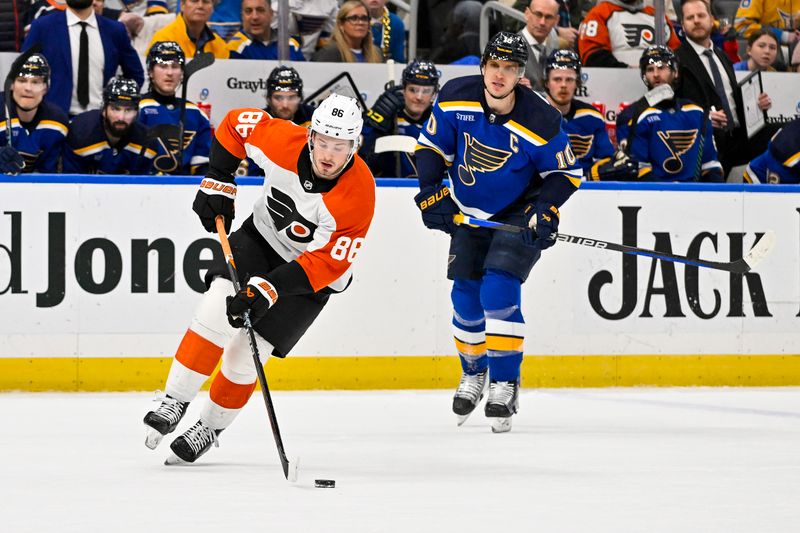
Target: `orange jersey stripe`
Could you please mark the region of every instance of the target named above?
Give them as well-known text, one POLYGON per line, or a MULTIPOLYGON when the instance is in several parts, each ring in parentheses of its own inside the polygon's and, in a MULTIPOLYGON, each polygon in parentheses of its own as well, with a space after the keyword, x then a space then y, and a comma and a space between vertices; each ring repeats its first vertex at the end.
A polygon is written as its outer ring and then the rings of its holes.
POLYGON ((470 355, 475 356, 484 354, 486 351, 486 343, 482 343, 474 344, 465 343, 455 338, 455 344, 458 352, 466 355, 470 355))
POLYGON ((210 399, 219 406, 229 409, 241 409, 247 403, 255 388, 256 383, 246 384, 238 384, 233 382, 219 372, 212 382, 209 393, 210 399))
POLYGON ((519 337, 492 335, 486 334, 486 346, 488 350, 497 351, 522 351, 523 347, 523 339, 519 337))
POLYGON ((223 348, 216 345, 198 334, 189 328, 183 338, 177 350, 175 357, 178 361, 186 367, 203 375, 210 376, 218 363, 223 352, 223 348))

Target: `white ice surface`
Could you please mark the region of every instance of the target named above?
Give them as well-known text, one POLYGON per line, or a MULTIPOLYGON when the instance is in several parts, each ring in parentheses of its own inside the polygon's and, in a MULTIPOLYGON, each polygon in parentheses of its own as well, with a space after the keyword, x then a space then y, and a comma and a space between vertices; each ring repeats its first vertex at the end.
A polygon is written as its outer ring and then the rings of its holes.
MULTIPOLYGON (((257 393, 232 427, 221 435, 220 444, 192 466, 164 467, 171 434, 155 452, 145 449, 142 417, 152 405, 150 394, 0 394, 0 532, 38 532, 281 532, 636 532, 800 532, 800 388, 775 389, 629 389, 524 391, 511 434, 494 435, 480 410, 459 429, 450 410, 450 391, 274 393, 276 408, 288 454, 301 456, 299 480, 294 486, 283 479, 263 404, 257 393), (314 478, 336 479, 336 489, 313 489, 314 478)), ((200 400, 193 403, 179 431, 196 421, 200 400)))

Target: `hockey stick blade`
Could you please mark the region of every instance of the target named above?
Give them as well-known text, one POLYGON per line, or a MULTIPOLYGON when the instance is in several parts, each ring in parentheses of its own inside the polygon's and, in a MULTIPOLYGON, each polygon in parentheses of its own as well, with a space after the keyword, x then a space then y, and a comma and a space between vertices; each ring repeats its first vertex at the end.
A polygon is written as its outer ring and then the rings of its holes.
POLYGON ((196 56, 191 61, 186 64, 184 74, 184 82, 197 72, 212 65, 215 61, 215 57, 212 53, 207 52, 194 55, 196 56))
POLYGON ((375 142, 374 153, 397 152, 414 153, 417 144, 417 140, 415 137, 403 135, 387 135, 389 136, 378 137, 375 142))
MULTIPOLYGON (((775 233, 768 230, 747 254, 740 259, 730 262, 719 262, 705 260, 652 250, 561 233, 557 234, 557 241, 624 253, 631 255, 636 255, 699 267, 726 271, 738 274, 746 274, 770 253, 775 241, 775 233)), ((457 214, 452 217, 457 224, 464 224, 476 227, 482 227, 509 232, 518 233, 529 229, 524 227, 474 218, 463 214, 457 214)))

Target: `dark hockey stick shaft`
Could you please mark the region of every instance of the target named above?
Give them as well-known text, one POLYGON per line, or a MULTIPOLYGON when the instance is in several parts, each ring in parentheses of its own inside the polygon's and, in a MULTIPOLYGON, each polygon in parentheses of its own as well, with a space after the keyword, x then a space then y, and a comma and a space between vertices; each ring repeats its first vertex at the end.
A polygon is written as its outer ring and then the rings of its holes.
MULTIPOLYGON (((254 331, 250 318, 249 311, 245 311, 243 317, 262 393, 279 457, 285 477, 289 480, 289 463, 283 443, 274 407, 264 371, 261 362, 254 331)), ((241 288, 231 248, 225 230, 224 218, 219 214, 216 218, 216 226, 230 276, 236 292, 238 292, 241 288)))
MULTIPOLYGON (((748 272, 769 253, 774 243, 775 237, 773 232, 770 231, 762 235, 750 251, 743 258, 730 262, 718 262, 705 260, 642 248, 624 245, 606 241, 561 233, 556 234, 558 241, 595 248, 615 251, 627 254, 648 257, 700 267, 727 271, 742 274, 748 272)), ((528 228, 475 218, 460 214, 455 214, 454 221, 458 224, 470 225, 517 233, 528 230, 528 228)))
POLYGON ((188 62, 186 65, 182 82, 179 121, 180 134, 178 141, 179 148, 177 162, 179 169, 183 167, 184 137, 185 137, 185 115, 188 91, 188 84, 191 77, 197 72, 212 65, 215 60, 215 56, 211 53, 206 52, 204 53, 196 54, 192 61, 188 62))
POLYGON ((39 52, 42 48, 41 43, 36 42, 27 50, 23 52, 16 58, 12 64, 4 82, 4 110, 6 125, 5 129, 7 145, 13 147, 13 131, 11 119, 11 107, 12 103, 11 86, 16 78, 16 74, 24 63, 34 54, 39 52))

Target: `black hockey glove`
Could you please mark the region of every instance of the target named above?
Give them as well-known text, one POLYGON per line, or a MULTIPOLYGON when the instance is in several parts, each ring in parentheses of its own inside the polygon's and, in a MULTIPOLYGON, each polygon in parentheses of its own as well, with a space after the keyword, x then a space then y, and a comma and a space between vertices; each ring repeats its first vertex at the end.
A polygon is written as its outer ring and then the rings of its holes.
POLYGON ((528 222, 529 230, 523 232, 523 238, 526 244, 538 247, 540 250, 544 250, 554 245, 556 240, 560 214, 556 206, 548 202, 537 201, 536 203, 527 205, 524 213, 528 222))
POLYGON ((427 187, 421 190, 415 197, 415 201, 422 214, 422 218, 424 225, 428 228, 442 231, 448 234, 452 234, 457 226, 453 220, 453 216, 461 211, 451 198, 449 189, 445 185, 441 184, 437 187, 427 187))
POLYGON ((25 164, 24 160, 17 150, 13 148, 10 144, 8 144, 0 149, 0 173, 4 174, 17 175, 24 169, 25 164))
POLYGON ((374 105, 367 113, 367 124, 381 133, 388 134, 392 132, 394 128, 396 116, 405 104, 401 86, 395 87, 388 83, 384 92, 379 96, 374 105))
POLYGON ((215 217, 221 214, 224 218, 226 234, 230 232, 232 221, 234 217, 234 204, 237 188, 234 183, 219 181, 216 176, 208 175, 202 181, 193 204, 193 210, 199 217, 205 229, 210 232, 216 233, 215 217))
POLYGON ((234 327, 239 328, 244 327, 243 313, 249 310, 251 325, 255 325, 277 301, 278 295, 274 286, 268 281, 263 278, 257 277, 251 277, 248 281, 247 285, 243 288, 234 296, 227 297, 227 317, 230 324, 234 327))
POLYGON ((596 181, 634 181, 638 179, 639 165, 637 161, 622 151, 617 151, 614 156, 597 161, 591 168, 589 179, 596 181))

